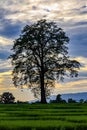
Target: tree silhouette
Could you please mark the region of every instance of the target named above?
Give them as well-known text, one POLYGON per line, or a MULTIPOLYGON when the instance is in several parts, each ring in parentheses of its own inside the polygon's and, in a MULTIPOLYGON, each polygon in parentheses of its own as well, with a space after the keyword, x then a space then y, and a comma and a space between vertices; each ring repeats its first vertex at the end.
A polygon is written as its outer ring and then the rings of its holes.
POLYGON ((84 103, 84 99, 80 99, 79 102, 80 103, 84 103))
POLYGON ((30 25, 26 25, 22 31, 22 32, 19 38, 14 41, 13 50, 14 51, 13 55, 11 55, 12 60, 12 64, 14 68, 13 71, 13 82, 15 86, 21 86, 26 85, 29 87, 31 87, 35 95, 40 94, 41 98, 41 103, 46 103, 46 96, 51 88, 51 87, 55 86, 55 79, 56 81, 63 80, 64 78, 64 76, 68 76, 68 75, 72 77, 75 76, 75 78, 78 74, 77 68, 78 69, 80 65, 76 60, 71 60, 68 55, 68 49, 67 44, 69 43, 69 39, 66 35, 64 31, 60 28, 58 26, 55 22, 49 22, 45 20, 41 20, 30 25))
POLYGON ((1 100, 0 98, 1 102, 2 103, 9 104, 10 103, 14 103, 15 98, 12 93, 8 92, 4 92, 1 96, 1 100))
POLYGON ((62 101, 61 94, 58 94, 56 98, 56 102, 60 102, 59 103, 62 101))
POLYGON ((76 103, 76 100, 75 100, 71 98, 69 98, 68 101, 68 103, 76 103))

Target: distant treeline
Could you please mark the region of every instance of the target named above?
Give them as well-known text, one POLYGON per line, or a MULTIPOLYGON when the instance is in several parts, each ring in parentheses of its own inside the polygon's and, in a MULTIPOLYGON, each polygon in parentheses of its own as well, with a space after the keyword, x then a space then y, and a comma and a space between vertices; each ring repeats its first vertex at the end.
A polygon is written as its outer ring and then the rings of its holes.
MULTIPOLYGON (((23 103, 28 104, 30 103, 27 101, 23 102, 25 101, 18 101, 20 100, 16 101, 15 102, 15 98, 12 93, 8 92, 4 92, 1 96, 0 94, 0 103, 5 104, 11 104, 15 103, 20 104, 25 104, 23 103)), ((59 94, 57 95, 55 100, 50 100, 49 103, 87 103, 87 100, 81 99, 77 102, 75 99, 69 98, 68 101, 65 100, 61 98, 61 94, 59 94)), ((35 104, 40 103, 40 101, 36 101, 36 102, 33 103, 32 101, 30 104, 35 104)))
POLYGON ((75 99, 69 98, 68 101, 67 101, 63 99, 62 99, 60 94, 57 95, 55 100, 50 100, 50 103, 87 103, 87 100, 81 99, 77 102, 75 99))

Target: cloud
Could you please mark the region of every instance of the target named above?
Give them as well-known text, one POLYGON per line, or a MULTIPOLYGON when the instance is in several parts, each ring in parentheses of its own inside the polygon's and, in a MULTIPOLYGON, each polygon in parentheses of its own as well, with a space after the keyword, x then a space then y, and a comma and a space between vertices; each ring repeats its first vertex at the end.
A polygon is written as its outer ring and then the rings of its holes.
POLYGON ((11 53, 11 50, 9 50, 13 47, 11 46, 0 46, 0 59, 3 60, 7 60, 11 53))
POLYGON ((8 71, 12 69, 11 62, 10 60, 4 60, 0 59, 0 72, 4 72, 8 71))
POLYGON ((74 28, 67 31, 69 32, 67 32, 70 39, 69 50, 69 54, 73 55, 71 56, 75 56, 80 57, 78 56, 82 57, 80 56, 87 57, 87 35, 86 37, 87 33, 87 29, 86 26, 84 26, 82 27, 74 28))
POLYGON ((47 1, 49 0, 37 0, 33 1, 31 0, 27 1, 23 1, 21 0, 21 2, 16 0, 12 2, 11 0, 7 0, 5 3, 5 0, 4 1, 3 3, 0 3, 2 8, 3 11, 4 9, 4 18, 10 20, 14 22, 22 21, 23 22, 31 20, 35 20, 34 21, 38 19, 43 18, 44 15, 46 15, 48 19, 54 20, 58 20, 60 18, 64 18, 66 22, 68 20, 69 20, 73 18, 76 19, 76 16, 77 18, 79 14, 79 20, 81 20, 81 18, 79 12, 81 11, 85 11, 86 9, 86 4, 85 0, 81 1, 82 0, 78 0, 80 1, 78 2, 75 0, 70 1, 72 2, 68 2, 68 0, 64 0, 60 1, 56 0, 52 1, 54 0, 47 1), (74 15, 73 13, 74 11, 74 15), (40 17, 37 17, 38 16, 40 17))
POLYGON ((0 76, 7 76, 11 75, 12 72, 10 71, 5 71, 7 72, 0 73, 0 76))
POLYGON ((87 88, 87 80, 83 80, 85 79, 77 81, 69 82, 64 86, 67 86, 69 88, 75 87, 79 87, 79 85, 83 86, 84 83, 87 88))
POLYGON ((56 83, 55 86, 56 87, 54 91, 56 94, 61 93, 72 93, 79 92, 83 92, 87 91, 87 80, 83 79, 84 80, 73 81, 65 83, 66 82, 59 84, 61 83, 56 83))
POLYGON ((12 44, 12 40, 4 37, 0 36, 0 45, 8 45, 12 44))
POLYGON ((0 80, 1 78, 0 83, 0 90, 1 90, 4 89, 2 90, 6 89, 10 89, 10 87, 13 87, 11 77, 11 71, 8 71, 0 73, 0 80))
MULTIPOLYGON (((12 45, 13 41, 12 39, 1 36, 0 37, 0 59, 5 60, 10 56, 11 52, 12 45)), ((1 65, 1 60, 0 63, 1 65)))
POLYGON ((78 61, 82 64, 82 68, 81 66, 80 71, 84 71, 82 70, 87 71, 87 58, 85 57, 75 57, 77 58, 73 58, 78 61))
POLYGON ((79 72, 79 79, 81 80, 82 79, 86 79, 87 81, 87 58, 83 57, 76 57, 75 59, 80 62, 81 66, 79 72))

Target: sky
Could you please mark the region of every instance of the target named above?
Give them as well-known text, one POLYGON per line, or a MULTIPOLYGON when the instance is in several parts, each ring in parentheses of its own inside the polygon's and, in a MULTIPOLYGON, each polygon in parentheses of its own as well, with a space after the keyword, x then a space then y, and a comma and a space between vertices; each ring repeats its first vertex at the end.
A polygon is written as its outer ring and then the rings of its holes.
POLYGON ((44 19, 57 22, 57 23, 66 33, 70 39, 69 46, 69 55, 80 62, 82 66, 81 67, 79 71, 79 75, 78 78, 72 78, 74 79, 67 78, 63 83, 59 83, 61 82, 55 84, 55 89, 53 90, 53 94, 69 93, 86 92, 87 92, 87 0, 0 0, 0 93, 6 92, 8 91, 13 93, 17 100, 33 100, 34 98, 32 94, 28 88, 24 89, 23 91, 19 88, 15 88, 15 87, 12 82, 12 74, 11 76, 12 70, 11 62, 8 58, 12 53, 11 49, 13 45, 13 41, 17 38, 18 38, 21 33, 21 31, 25 25, 30 24, 37 21, 37 20, 44 19))

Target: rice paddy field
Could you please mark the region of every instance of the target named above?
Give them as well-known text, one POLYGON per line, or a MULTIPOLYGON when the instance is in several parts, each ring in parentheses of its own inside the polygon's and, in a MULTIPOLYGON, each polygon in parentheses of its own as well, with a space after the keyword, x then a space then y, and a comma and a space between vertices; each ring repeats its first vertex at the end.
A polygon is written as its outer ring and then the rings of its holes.
POLYGON ((73 104, 0 104, 0 130, 87 130, 87 104, 82 104, 77 103, 73 104))

